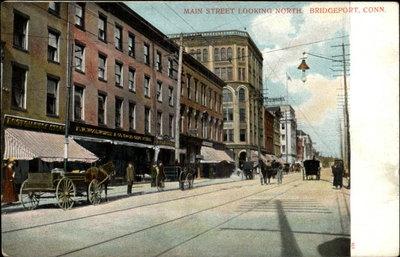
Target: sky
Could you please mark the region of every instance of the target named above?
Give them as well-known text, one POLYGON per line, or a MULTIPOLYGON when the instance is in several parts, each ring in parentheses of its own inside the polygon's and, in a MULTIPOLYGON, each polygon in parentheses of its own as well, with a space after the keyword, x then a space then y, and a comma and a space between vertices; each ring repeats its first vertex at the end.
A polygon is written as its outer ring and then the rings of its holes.
MULTIPOLYGON (((127 5, 161 31, 166 34, 220 30, 240 30, 247 31, 263 55, 263 85, 269 98, 286 97, 286 85, 289 97, 286 99, 295 110, 299 129, 310 135, 314 144, 314 148, 325 156, 340 156, 340 121, 343 117, 343 77, 339 67, 341 63, 313 56, 313 54, 333 59, 342 53, 341 47, 333 47, 343 43, 348 44, 350 35, 349 15, 343 13, 314 13, 318 10, 328 10, 323 8, 348 8, 350 3, 318 2, 173 2, 142 2, 126 2, 127 5), (306 83, 301 82, 301 71, 297 69, 304 52, 310 53, 307 57, 306 62, 310 68, 306 74, 306 83), (211 8, 224 8, 228 13, 215 13, 216 9, 211 8), (185 9, 196 9, 197 13, 188 13, 185 9)), ((351 61, 350 55, 345 57, 351 61)), ((345 51, 349 52, 348 45, 345 51)))

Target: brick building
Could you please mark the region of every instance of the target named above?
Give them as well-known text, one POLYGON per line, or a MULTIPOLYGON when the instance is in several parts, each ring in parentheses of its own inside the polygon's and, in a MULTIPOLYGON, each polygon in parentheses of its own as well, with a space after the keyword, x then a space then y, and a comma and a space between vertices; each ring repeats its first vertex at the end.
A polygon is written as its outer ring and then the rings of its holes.
MULTIPOLYGON (((247 32, 233 30, 231 31, 215 31, 183 34, 183 42, 186 52, 188 52, 227 83, 223 90, 223 103, 224 123, 223 132, 224 142, 229 149, 233 150, 236 164, 239 167, 243 161, 250 159, 251 151, 257 151, 259 147, 265 153, 264 145, 263 118, 263 113, 261 92, 262 88, 262 66, 263 58, 261 53, 247 32)), ((177 42, 180 35, 170 35, 177 42)))
POLYGON ((267 110, 265 110, 264 113, 264 130, 265 136, 264 134, 265 144, 265 149, 267 154, 268 154, 274 155, 274 127, 275 115, 270 112, 267 110))

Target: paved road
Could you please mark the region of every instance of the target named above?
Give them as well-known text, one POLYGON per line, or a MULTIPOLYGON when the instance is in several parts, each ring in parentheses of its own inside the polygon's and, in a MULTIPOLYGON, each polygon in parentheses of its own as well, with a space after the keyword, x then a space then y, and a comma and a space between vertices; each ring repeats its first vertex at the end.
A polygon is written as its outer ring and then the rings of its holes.
POLYGON ((66 211, 56 208, 44 208, 32 211, 19 212, 2 215, 2 243, 3 251, 10 256, 187 256, 337 256, 347 253, 350 242, 349 237, 349 193, 348 189, 336 190, 331 188, 329 171, 325 170, 320 181, 303 181, 299 173, 284 176, 284 184, 278 185, 274 179, 271 185, 260 185, 259 180, 243 181, 200 187, 186 191, 173 190, 155 194, 138 195, 113 201, 96 206, 83 206, 66 211))

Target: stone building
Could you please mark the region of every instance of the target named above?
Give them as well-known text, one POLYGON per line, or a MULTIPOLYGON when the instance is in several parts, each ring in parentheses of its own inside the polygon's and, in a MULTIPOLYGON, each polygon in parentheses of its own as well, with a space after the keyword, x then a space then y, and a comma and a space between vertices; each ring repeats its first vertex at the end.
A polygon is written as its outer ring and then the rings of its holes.
POLYGON ((314 154, 313 145, 313 143, 310 136, 303 131, 301 130, 297 130, 297 142, 298 140, 297 149, 297 160, 299 161, 303 161, 308 159, 312 159, 314 154))
MULTIPOLYGON (((261 53, 247 32, 234 30, 228 31, 215 31, 183 34, 183 43, 185 50, 202 63, 227 83, 223 91, 223 115, 224 119, 223 132, 224 143, 234 152, 235 165, 240 166, 243 161, 250 159, 251 151, 256 151, 259 149, 265 154, 263 124, 262 91, 262 66, 263 58, 261 53)), ((178 43, 180 34, 170 36, 178 43)))

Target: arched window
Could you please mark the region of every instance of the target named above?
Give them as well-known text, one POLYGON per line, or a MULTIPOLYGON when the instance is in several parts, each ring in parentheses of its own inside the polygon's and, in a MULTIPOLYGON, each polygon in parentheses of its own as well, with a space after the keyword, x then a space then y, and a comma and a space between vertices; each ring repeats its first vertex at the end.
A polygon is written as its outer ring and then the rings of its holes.
POLYGON ((242 88, 240 89, 239 90, 239 102, 244 102, 245 100, 245 90, 246 89, 242 88))
POLYGON ((208 60, 208 50, 207 49, 203 49, 203 62, 207 62, 208 60))
POLYGON ((233 100, 233 96, 231 92, 232 91, 230 91, 227 89, 223 89, 223 102, 232 102, 233 100))
POLYGON ((226 59, 226 49, 225 48, 221 48, 221 61, 225 61, 226 59))
POLYGON ((219 48, 215 48, 214 51, 214 60, 216 61, 220 61, 220 52, 219 48))
POLYGON ((227 58, 228 60, 232 60, 232 49, 233 48, 229 47, 227 49, 227 58))

